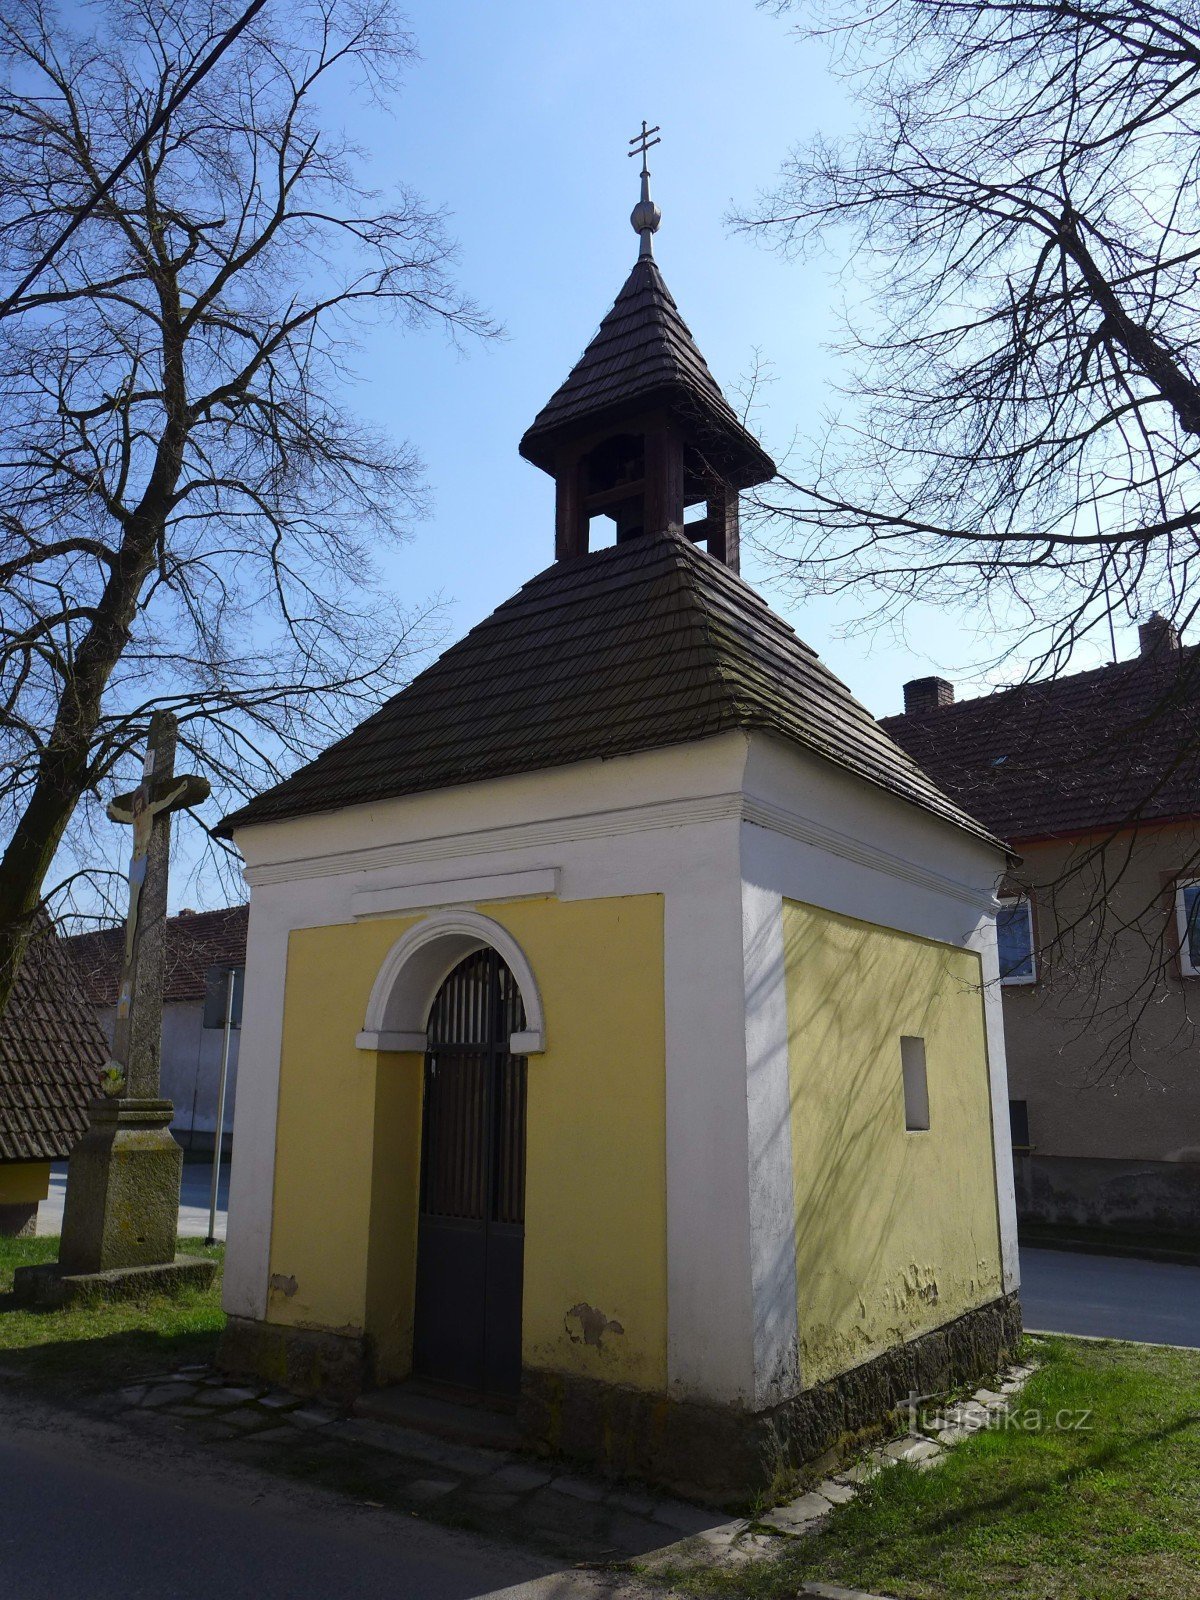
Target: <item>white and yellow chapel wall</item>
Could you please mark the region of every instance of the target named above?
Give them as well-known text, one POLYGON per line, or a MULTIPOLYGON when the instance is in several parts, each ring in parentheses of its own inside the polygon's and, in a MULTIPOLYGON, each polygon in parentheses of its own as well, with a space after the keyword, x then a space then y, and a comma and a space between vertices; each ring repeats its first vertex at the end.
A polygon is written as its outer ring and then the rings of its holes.
MULTIPOLYGON (((994 921, 999 855, 982 842, 773 739, 754 739, 747 762, 741 871, 748 908, 746 994, 752 1069, 776 1081, 774 1116, 788 1118, 793 1191, 796 1328, 800 1381, 807 1386, 1019 1288, 1016 1213, 1007 1114, 1007 1085, 994 921), (902 1037, 924 1041, 929 1101, 928 1130, 905 1128, 902 1037)), ((778 1259, 782 1244, 763 1238, 762 1256, 778 1259)), ((790 1287, 779 1281, 781 1321, 790 1287)))
POLYGON ((524 1359, 663 1394, 670 1388, 741 1404, 753 1391, 748 1251, 744 1070, 736 792, 746 741, 737 734, 702 745, 506 780, 252 829, 239 836, 252 889, 243 1038, 244 1082, 234 1137, 254 1157, 234 1162, 225 1304, 233 1318, 355 1337, 370 1332, 392 1376, 403 1367, 411 1294, 417 1147, 374 1126, 376 1102, 419 1143, 420 1056, 361 1047, 372 987, 390 949, 417 920, 433 921, 464 905, 512 934, 536 980, 544 1016, 544 1048, 529 1053, 524 1359), (589 1342, 567 1313, 582 1304, 623 1330, 589 1342), (380 1221, 390 1206, 395 1229, 371 1226, 380 1221))
MULTIPOLYGON (((576 1384, 759 1415, 834 1375, 1015 1290, 1015 1230, 1008 1153, 996 1112, 1006 1108, 991 902, 998 856, 967 835, 776 740, 736 733, 697 744, 246 829, 238 835, 252 890, 225 1305, 237 1325, 372 1349, 379 1379, 403 1376, 411 1347, 422 1068, 419 1014, 401 1014, 400 983, 379 980, 391 953, 426 938, 430 973, 449 971, 455 939, 494 926, 538 1016, 530 1048, 522 1356, 529 1373, 547 1375, 544 1436, 552 1443, 576 1384), (931 1116, 927 1133, 904 1130, 899 1036, 926 1039, 931 1116)), ((420 964, 404 963, 415 996, 420 964)))

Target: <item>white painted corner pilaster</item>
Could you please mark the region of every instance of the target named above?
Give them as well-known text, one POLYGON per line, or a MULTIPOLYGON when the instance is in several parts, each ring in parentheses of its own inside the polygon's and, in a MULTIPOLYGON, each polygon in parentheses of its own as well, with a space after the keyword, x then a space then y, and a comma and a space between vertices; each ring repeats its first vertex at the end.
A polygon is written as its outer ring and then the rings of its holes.
POLYGON ((983 997, 991 1102, 992 1127, 1003 1288, 1005 1293, 1015 1292, 1020 1284, 1016 1206, 1002 1005, 994 916, 982 917, 973 943, 980 953, 983 979, 983 997))
POLYGON ((267 894, 252 897, 249 913, 244 990, 246 998, 240 1040, 239 1067, 232 1142, 237 1156, 231 1165, 222 1306, 229 1315, 262 1321, 266 1316, 274 1190, 274 1172, 289 928, 287 922, 273 914, 277 909, 267 894))
POLYGON ((665 894, 666 1139, 668 1320, 668 1383, 674 1397, 750 1408, 755 1389, 746 1126, 745 1053, 737 820, 730 820, 707 829, 706 849, 691 858, 687 870, 665 894))
POLYGON ((754 1405, 757 1410, 791 1397, 799 1388, 797 1293, 787 1009, 782 901, 779 892, 742 882, 742 928, 745 1000, 746 1078, 750 1250, 754 1330, 754 1405))

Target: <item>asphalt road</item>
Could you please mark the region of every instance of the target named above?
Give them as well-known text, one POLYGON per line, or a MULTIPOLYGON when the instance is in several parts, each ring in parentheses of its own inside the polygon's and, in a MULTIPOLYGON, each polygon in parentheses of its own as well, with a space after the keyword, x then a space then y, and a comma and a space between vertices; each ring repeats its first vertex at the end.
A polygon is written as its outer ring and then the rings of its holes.
POLYGON ((468 1600, 516 1586, 530 1600, 596 1594, 586 1574, 556 1573, 544 1558, 414 1518, 377 1510, 313 1487, 272 1477, 180 1444, 26 1400, 0 1386, 0 1476, 5 1500, 0 1525, 0 1595, 5 1600, 152 1600, 398 1600, 468 1600))
POLYGON ((1039 1249, 1020 1250, 1024 1322, 1029 1329, 1200 1347, 1200 1268, 1127 1258, 1039 1249))

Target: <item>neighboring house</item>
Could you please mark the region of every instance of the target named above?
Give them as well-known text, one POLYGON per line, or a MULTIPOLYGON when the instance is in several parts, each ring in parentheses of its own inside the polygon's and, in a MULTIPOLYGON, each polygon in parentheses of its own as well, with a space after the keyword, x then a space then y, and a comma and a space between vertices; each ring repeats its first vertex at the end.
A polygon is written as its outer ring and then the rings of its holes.
MULTIPOLYGON (((186 1150, 211 1151, 213 1147, 223 1045, 228 973, 235 973, 234 1012, 224 1130, 226 1147, 231 1140, 240 1026, 241 974, 244 970, 248 908, 245 904, 208 912, 185 911, 167 920, 161 1070, 162 1095, 174 1103, 173 1131, 186 1150)), ((109 1042, 112 1038, 124 940, 124 925, 75 936, 65 941, 109 1042)))
POLYGON ((51 1162, 64 1160, 86 1129, 86 1105, 100 1093, 100 1081, 108 1051, 93 1013, 55 931, 46 923, 27 949, 12 997, 0 1023, 0 1235, 10 1236, 34 1233, 38 1205, 48 1192, 51 1162))
POLYGON ((1159 617, 1141 628, 1141 655, 1133 660, 956 704, 952 686, 936 677, 905 684, 905 714, 881 722, 951 797, 1014 847, 1024 861, 1002 888, 1000 930, 1005 1026, 1019 1213, 1029 1223, 1200 1233, 1200 738, 1195 707, 1200 654, 1159 617))

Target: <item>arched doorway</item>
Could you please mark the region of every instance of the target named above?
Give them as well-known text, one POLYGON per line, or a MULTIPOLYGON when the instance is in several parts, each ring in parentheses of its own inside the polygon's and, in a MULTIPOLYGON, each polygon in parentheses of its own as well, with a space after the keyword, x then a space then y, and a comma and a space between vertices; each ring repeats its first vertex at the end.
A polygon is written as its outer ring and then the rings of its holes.
POLYGON ((520 1384, 524 1219, 527 1060, 509 1049, 511 1036, 526 1031, 525 1007, 514 974, 495 949, 484 947, 461 959, 438 989, 429 1013, 425 1056, 413 1367, 423 1377, 490 1394, 516 1394, 520 1384))

